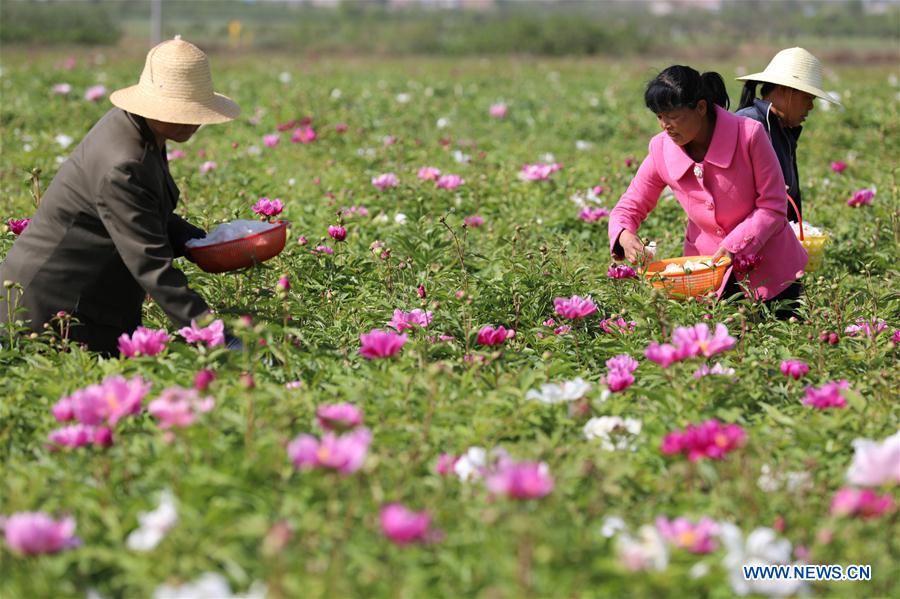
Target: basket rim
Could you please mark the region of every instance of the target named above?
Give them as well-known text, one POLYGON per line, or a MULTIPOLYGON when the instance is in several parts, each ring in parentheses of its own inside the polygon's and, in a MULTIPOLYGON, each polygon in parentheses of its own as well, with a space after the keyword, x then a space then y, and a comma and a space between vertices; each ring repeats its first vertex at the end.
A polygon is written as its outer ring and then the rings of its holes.
POLYGON ((720 257, 718 262, 710 268, 703 271, 694 271, 690 273, 683 272, 677 273, 663 273, 664 267, 659 270, 649 271, 648 269, 653 266, 659 264, 665 265, 670 264, 679 264, 693 258, 696 259, 711 261, 713 255, 703 255, 699 256, 685 256, 658 260, 651 263, 641 272, 647 278, 651 278, 655 276, 661 276, 667 278, 675 278, 698 275, 702 272, 708 271, 713 273, 731 266, 732 260, 726 256, 720 257))
POLYGON ((195 257, 199 253, 204 253, 208 250, 220 249, 230 244, 244 242, 262 236, 271 234, 274 232, 287 227, 290 221, 284 220, 279 220, 272 223, 278 226, 240 238, 203 246, 187 248, 195 257))

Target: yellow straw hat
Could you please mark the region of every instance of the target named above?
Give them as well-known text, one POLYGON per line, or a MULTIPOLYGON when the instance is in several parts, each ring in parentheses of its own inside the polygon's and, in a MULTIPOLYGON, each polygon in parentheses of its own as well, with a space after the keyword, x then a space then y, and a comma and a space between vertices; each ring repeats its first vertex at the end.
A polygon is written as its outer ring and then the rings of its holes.
POLYGON ((226 96, 214 92, 211 72, 206 54, 194 45, 177 36, 173 39, 160 43, 148 52, 144 68, 138 84, 115 91, 109 96, 112 104, 124 110, 147 118, 170 123, 199 125, 220 123, 232 120, 240 114, 240 107, 226 96))
POLYGON ((772 83, 799 90, 816 96, 834 104, 841 105, 838 101, 822 89, 823 81, 823 69, 819 60, 808 51, 798 47, 783 50, 777 53, 769 63, 764 71, 736 78, 740 80, 772 83))

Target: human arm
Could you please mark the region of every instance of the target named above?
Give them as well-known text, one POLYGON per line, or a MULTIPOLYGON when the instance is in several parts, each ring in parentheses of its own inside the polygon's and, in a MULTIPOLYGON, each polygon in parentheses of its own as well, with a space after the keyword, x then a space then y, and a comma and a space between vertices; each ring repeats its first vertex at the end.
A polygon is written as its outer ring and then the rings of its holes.
POLYGON ((639 257, 644 250, 643 244, 637 236, 637 231, 641 224, 655 207, 666 184, 659 174, 653 158, 653 144, 651 140, 650 151, 642 163, 626 191, 611 212, 608 227, 611 254, 618 260, 625 258, 632 262, 637 262, 639 257))
POLYGON ((189 260, 193 261, 190 256, 186 251, 185 243, 191 239, 202 238, 206 237, 206 232, 202 229, 193 225, 181 217, 174 213, 169 216, 167 227, 167 234, 173 250, 174 257, 185 257, 189 260))

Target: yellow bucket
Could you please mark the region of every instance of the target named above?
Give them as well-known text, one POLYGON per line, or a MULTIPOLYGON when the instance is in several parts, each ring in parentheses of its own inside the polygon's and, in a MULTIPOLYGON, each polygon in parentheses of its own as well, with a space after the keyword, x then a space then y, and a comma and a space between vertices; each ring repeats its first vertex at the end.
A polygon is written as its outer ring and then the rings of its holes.
POLYGON ((825 247, 829 238, 827 235, 809 236, 805 235, 803 229, 803 220, 796 204, 792 198, 788 194, 788 199, 792 205, 798 217, 799 230, 797 236, 802 245, 806 250, 808 254, 808 262, 804 272, 814 272, 820 269, 824 261, 825 247))

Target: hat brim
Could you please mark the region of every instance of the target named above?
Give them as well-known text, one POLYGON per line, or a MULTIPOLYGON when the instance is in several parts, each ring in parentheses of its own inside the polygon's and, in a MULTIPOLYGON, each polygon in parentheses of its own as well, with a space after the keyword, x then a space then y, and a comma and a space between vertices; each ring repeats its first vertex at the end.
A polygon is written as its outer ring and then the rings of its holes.
POLYGON ((148 96, 141 91, 139 85, 135 85, 115 91, 109 96, 112 104, 128 112, 159 121, 178 124, 201 125, 223 123, 233 120, 239 116, 241 111, 237 103, 224 95, 216 93, 206 102, 190 101, 148 96))
POLYGON ((752 81, 776 84, 805 92, 839 106, 842 104, 835 99, 831 95, 817 87, 804 83, 789 76, 782 76, 775 74, 762 72, 735 78, 742 81, 752 81))

